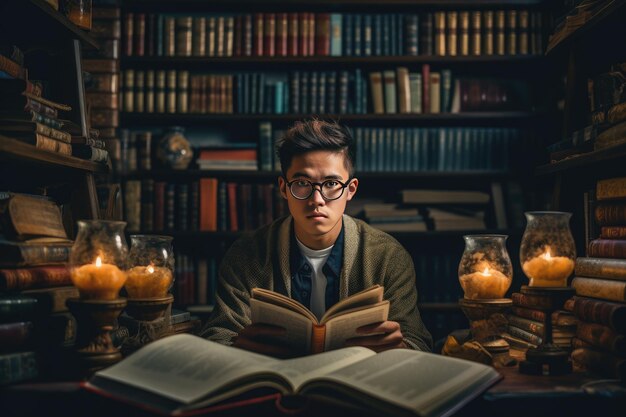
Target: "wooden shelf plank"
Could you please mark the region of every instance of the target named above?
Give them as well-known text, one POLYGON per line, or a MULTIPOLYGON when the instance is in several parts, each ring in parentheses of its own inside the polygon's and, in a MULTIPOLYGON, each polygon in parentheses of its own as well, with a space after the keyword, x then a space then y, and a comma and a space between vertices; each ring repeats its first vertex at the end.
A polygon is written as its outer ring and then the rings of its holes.
POLYGON ((566 171, 583 167, 589 167, 591 166, 598 167, 608 162, 616 162, 626 157, 626 144, 622 144, 613 147, 581 154, 570 158, 553 163, 542 165, 535 169, 535 175, 538 176, 549 175, 566 171))
POLYGON ((5 1, 0 8, 0 27, 10 35, 12 40, 14 35, 18 36, 18 40, 30 44, 56 44, 66 40, 78 39, 84 47, 98 49, 98 42, 85 31, 78 27, 65 16, 43 0, 20 0, 18 1, 5 1), (28 21, 28 28, 23 28, 24 23, 28 21))
POLYGON ((108 173, 108 167, 104 164, 89 161, 78 158, 36 148, 35 146, 1 135, 0 136, 0 159, 8 158, 9 159, 37 162, 50 166, 71 168, 96 173, 108 173))
MULTIPOLYGON (((457 121, 461 122, 482 121, 492 124, 497 121, 526 120, 542 116, 540 114, 527 111, 494 111, 490 112, 445 113, 431 114, 347 114, 319 115, 318 118, 335 120, 343 122, 420 122, 424 121, 441 122, 450 122, 457 121)), ((215 122, 225 122, 247 123, 264 121, 277 122, 291 122, 308 118, 310 114, 209 114, 195 114, 191 113, 181 114, 149 113, 122 113, 120 115, 124 126, 141 124, 162 125, 191 124, 201 124, 215 122)))

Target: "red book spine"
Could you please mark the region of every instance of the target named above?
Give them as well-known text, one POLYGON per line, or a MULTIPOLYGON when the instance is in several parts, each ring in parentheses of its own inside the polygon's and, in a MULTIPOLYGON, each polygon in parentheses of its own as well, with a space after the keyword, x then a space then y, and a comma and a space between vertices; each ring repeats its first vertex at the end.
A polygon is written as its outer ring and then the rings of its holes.
POLYGON ((255 13, 254 16, 254 56, 263 56, 264 36, 264 18, 263 13, 255 13))
POLYGON ((135 15, 134 25, 133 42, 134 44, 133 49, 134 55, 139 56, 143 56, 145 53, 145 37, 146 21, 144 13, 139 13, 135 15))
POLYGON ((589 242, 588 253, 586 254, 590 257, 609 258, 626 258, 626 240, 610 239, 596 239, 589 242))
POLYGON ((315 51, 315 45, 316 21, 316 17, 315 13, 308 13, 309 26, 308 27, 309 32, 308 35, 308 41, 309 43, 308 48, 308 52, 310 56, 314 55, 315 51))
POLYGON ((266 56, 270 56, 270 57, 275 55, 275 42, 276 38, 275 34, 276 30, 276 17, 274 13, 266 13, 264 17, 263 37, 264 41, 263 48, 263 55, 266 56))
POLYGON ((601 228, 600 237, 606 239, 626 239, 626 226, 603 226, 601 228))
POLYGON ((574 302, 573 311, 574 315, 582 321, 603 324, 608 326, 619 333, 626 333, 626 304, 593 299, 582 297, 574 297, 574 302))
POLYGON ((165 195, 165 190, 166 182, 156 182, 154 185, 154 231, 164 231, 164 217, 165 195))
POLYGON ((319 56, 330 56, 330 13, 319 13, 316 17, 315 40, 315 54, 319 56))
POLYGON ((44 288, 68 285, 72 285, 69 268, 63 266, 45 266, 41 267, 24 268, 8 269, 0 269, 0 290, 21 290, 39 288, 44 288))
POLYGON ((297 13, 288 13, 288 37, 287 41, 288 45, 288 56, 299 56, 299 21, 297 13))
POLYGON ((228 208, 229 230, 235 232, 239 230, 237 211, 237 184, 232 182, 227 184, 228 208))
POLYGON ((287 13, 278 13, 276 16, 276 56, 287 56, 288 52, 288 17, 287 13))
POLYGON ((599 226, 623 226, 626 222, 626 204, 602 204, 595 207, 595 218, 599 226))
POLYGON ((126 13, 124 21, 124 54, 127 56, 133 56, 133 32, 134 32, 133 28, 134 14, 132 13, 126 13))
POLYGON ((299 21, 299 56, 309 56, 309 42, 308 40, 309 32, 308 28, 309 24, 308 13, 301 13, 298 15, 299 21))

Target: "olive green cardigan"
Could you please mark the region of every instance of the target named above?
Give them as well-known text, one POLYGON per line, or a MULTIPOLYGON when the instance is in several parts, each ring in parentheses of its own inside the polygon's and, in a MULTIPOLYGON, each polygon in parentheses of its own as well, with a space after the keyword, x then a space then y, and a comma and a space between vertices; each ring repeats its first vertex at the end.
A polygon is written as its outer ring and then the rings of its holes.
MULTIPOLYGON (((291 295, 291 282, 289 262, 290 246, 293 220, 290 215, 279 219, 249 235, 239 238, 229 249, 220 266, 215 308, 201 333, 206 338, 225 344, 231 344, 231 339, 244 327, 251 323, 249 301, 252 288, 259 287, 291 295)), ((430 351, 432 347, 432 338, 422 322, 417 306, 417 297, 415 272, 411 256, 394 238, 360 220, 344 215, 343 219, 345 242, 340 280, 340 299, 377 284, 384 286, 384 298, 390 301, 389 320, 399 322, 406 344, 413 349, 430 351)))

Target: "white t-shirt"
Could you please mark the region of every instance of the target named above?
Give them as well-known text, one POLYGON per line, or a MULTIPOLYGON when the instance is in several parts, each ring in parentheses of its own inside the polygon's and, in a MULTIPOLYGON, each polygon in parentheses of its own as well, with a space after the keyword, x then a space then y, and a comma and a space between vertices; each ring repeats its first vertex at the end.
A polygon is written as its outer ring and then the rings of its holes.
POLYGON ((310 309, 319 320, 322 317, 326 310, 325 301, 325 292, 327 283, 327 279, 322 270, 331 252, 334 245, 324 249, 318 250, 314 250, 307 247, 296 238, 297 243, 301 253, 313 269, 311 275, 312 279, 311 296, 310 300, 311 302, 310 309))

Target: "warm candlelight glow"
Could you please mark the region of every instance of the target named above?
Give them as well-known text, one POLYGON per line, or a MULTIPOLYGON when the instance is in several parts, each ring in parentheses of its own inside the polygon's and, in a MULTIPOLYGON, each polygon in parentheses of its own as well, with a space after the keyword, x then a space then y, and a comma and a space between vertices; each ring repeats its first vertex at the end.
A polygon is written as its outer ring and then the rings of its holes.
POLYGON ((151 265, 145 266, 135 266, 128 271, 128 279, 124 287, 128 293, 129 298, 143 298, 162 297, 166 296, 169 289, 173 281, 173 275, 170 269, 163 267, 151 265))
POLYGON ((460 276, 460 282, 465 294, 465 298, 470 299, 490 299, 503 298, 511 283, 511 278, 494 268, 487 266, 482 262, 477 265, 476 272, 465 274, 460 276))
POLYGON ((529 285, 541 287, 563 287, 567 286, 567 279, 573 271, 575 265, 573 260, 569 258, 561 256, 552 256, 550 246, 546 246, 543 254, 528 260, 522 266, 524 272, 530 279, 529 285))
POLYGON ((117 298, 120 290, 126 280, 126 273, 118 268, 116 265, 103 263, 101 256, 98 256, 93 264, 87 264, 72 269, 71 274, 72 281, 79 291, 81 298, 86 299, 90 299, 113 300, 117 298))

